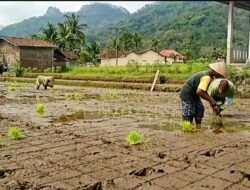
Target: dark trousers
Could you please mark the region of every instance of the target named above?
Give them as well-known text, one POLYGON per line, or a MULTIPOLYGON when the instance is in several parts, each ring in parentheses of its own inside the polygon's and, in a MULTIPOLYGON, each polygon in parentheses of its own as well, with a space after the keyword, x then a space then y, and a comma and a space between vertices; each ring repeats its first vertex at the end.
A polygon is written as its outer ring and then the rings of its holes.
POLYGON ((193 119, 195 119, 196 124, 201 124, 201 121, 204 115, 204 111, 205 111, 204 107, 200 99, 199 100, 192 102, 183 100, 181 101, 182 105, 182 109, 181 107, 182 112, 182 116, 183 120, 190 121, 192 123, 193 123, 193 119))

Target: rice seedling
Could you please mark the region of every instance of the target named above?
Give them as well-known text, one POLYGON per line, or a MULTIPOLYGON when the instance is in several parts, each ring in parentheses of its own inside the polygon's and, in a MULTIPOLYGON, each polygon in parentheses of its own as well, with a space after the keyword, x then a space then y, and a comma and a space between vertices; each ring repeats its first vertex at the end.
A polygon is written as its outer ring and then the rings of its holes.
POLYGON ((192 125, 191 122, 187 121, 183 121, 182 126, 182 130, 185 132, 195 132, 196 130, 195 126, 192 125))
POLYGON ((142 135, 136 131, 131 131, 128 135, 126 139, 130 145, 143 144, 145 141, 143 135, 142 135))
POLYGON ((10 129, 9 127, 8 133, 8 137, 12 140, 16 140, 24 138, 26 136, 22 133, 24 132, 19 128, 15 127, 11 127, 10 129))
POLYGON ((4 146, 3 145, 3 142, 1 137, 0 139, 0 147, 4 146))
POLYGON ((16 91, 16 87, 12 86, 10 86, 9 88, 8 86, 8 91, 11 92, 16 91))
POLYGON ((218 116, 215 116, 217 117, 212 118, 212 125, 222 127, 223 125, 222 117, 218 116))
POLYGON ((45 106, 42 104, 37 104, 36 107, 36 112, 39 113, 44 113, 45 109, 45 106))
POLYGON ((74 95, 74 99, 79 100, 81 100, 82 97, 80 93, 75 93, 74 95))
POLYGON ((8 87, 8 91, 11 92, 15 91, 17 86, 16 82, 10 82, 12 83, 7 83, 8 87))
POLYGON ((74 94, 72 93, 65 93, 65 98, 68 99, 74 99, 74 94))
POLYGON ((114 92, 110 92, 109 94, 109 98, 112 99, 118 99, 119 97, 119 95, 118 94, 114 92))

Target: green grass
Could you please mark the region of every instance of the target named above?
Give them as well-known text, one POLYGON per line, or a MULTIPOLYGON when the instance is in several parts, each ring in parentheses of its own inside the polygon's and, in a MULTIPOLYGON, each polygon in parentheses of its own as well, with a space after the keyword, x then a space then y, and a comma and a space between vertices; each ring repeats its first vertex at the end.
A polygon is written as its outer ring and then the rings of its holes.
POLYGON ((128 77, 132 78, 145 77, 153 77, 158 69, 160 70, 160 74, 168 78, 175 79, 185 79, 190 76, 190 75, 203 70, 207 70, 208 68, 208 64, 202 63, 194 63, 190 64, 182 64, 164 65, 160 65, 154 64, 156 65, 138 66, 129 66, 107 67, 84 67, 76 66, 71 68, 69 72, 61 74, 66 77, 74 76, 76 77, 85 76, 92 77, 90 76, 105 77, 111 76, 114 77, 128 77))
POLYGON ((15 127, 11 127, 10 129, 9 127, 8 133, 8 137, 12 140, 16 140, 24 138, 26 136, 22 133, 24 132, 19 128, 15 127))
POLYGON ((145 142, 144 139, 143 135, 142 135, 136 131, 131 131, 128 135, 126 139, 130 145, 143 144, 145 142))
MULTIPOLYGON (((196 73, 201 71, 208 70, 209 63, 195 62, 189 62, 191 63, 182 64, 178 63, 171 65, 163 65, 157 64, 144 66, 140 65, 117 66, 96 67, 92 67, 74 66, 70 68, 68 72, 62 73, 24 73, 24 77, 36 77, 40 74, 47 75, 53 75, 57 79, 62 79, 85 80, 96 80, 129 82, 133 81, 144 82, 152 82, 153 79, 158 68, 160 71, 160 76, 165 78, 169 80, 185 80, 192 75, 196 73)), ((228 66, 229 73, 235 73, 236 71, 235 66, 228 66)), ((250 69, 246 68, 247 72, 250 73, 250 69)))
POLYGON ((45 109, 45 106, 42 104, 37 104, 36 107, 36 112, 39 113, 44 113, 45 109))

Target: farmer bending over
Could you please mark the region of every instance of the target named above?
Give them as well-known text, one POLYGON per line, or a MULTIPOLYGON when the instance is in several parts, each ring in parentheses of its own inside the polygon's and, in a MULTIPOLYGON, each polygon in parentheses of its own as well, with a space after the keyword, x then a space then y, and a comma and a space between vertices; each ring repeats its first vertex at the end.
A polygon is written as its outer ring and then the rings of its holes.
POLYGON ((209 65, 210 69, 207 71, 203 71, 195 74, 188 79, 183 86, 180 93, 180 96, 182 104, 182 114, 183 120, 193 122, 194 117, 195 119, 197 129, 201 127, 201 122, 204 115, 204 107, 202 103, 200 98, 201 98, 208 101, 213 110, 213 111, 217 113, 219 109, 214 99, 208 95, 207 90, 208 87, 213 78, 224 78, 226 75, 226 68, 225 64, 221 62, 216 62, 218 63, 213 63, 209 65))
POLYGON ((208 88, 208 95, 212 97, 216 102, 218 107, 219 107, 219 110, 217 110, 216 115, 220 115, 220 112, 223 111, 223 105, 226 104, 231 104, 233 99, 236 88, 233 83, 229 80, 225 79, 216 79, 212 81, 208 88))

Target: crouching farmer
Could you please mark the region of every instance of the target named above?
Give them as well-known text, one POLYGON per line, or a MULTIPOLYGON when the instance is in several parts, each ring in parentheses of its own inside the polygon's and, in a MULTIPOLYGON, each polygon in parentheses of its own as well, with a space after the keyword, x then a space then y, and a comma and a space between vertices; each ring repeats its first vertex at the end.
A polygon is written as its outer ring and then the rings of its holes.
POLYGON ((235 92, 236 88, 233 83, 229 80, 225 79, 216 79, 212 81, 208 88, 208 95, 210 96, 216 101, 217 105, 219 108, 218 112, 216 112, 216 115, 220 115, 220 112, 224 110, 223 109, 224 104, 228 105, 232 103, 232 100, 234 97, 235 92))
POLYGON ((214 112, 218 112, 218 107, 215 100, 211 97, 208 95, 207 90, 210 83, 214 78, 224 78, 226 75, 226 67, 224 63, 218 62, 209 65, 210 69, 209 70, 200 72, 195 74, 188 79, 184 84, 181 90, 180 95, 182 107, 182 117, 184 121, 188 121, 192 123, 193 123, 193 119, 195 119, 196 127, 200 129, 201 125, 202 119, 204 115, 204 107, 202 103, 200 98, 201 98, 209 102, 210 105, 214 112))
POLYGON ((52 76, 43 76, 39 75, 37 78, 36 82, 36 86, 38 90, 40 87, 40 85, 43 85, 45 90, 46 90, 48 86, 52 88, 53 88, 54 81, 54 77, 52 76))

